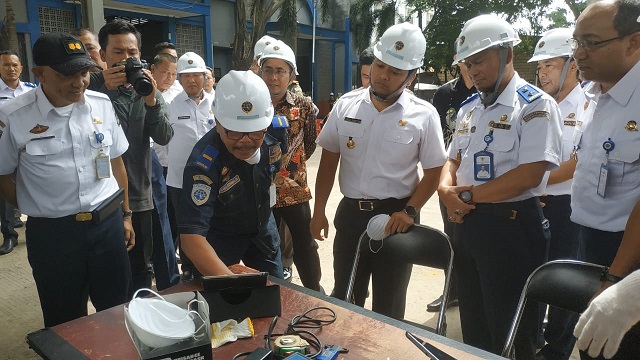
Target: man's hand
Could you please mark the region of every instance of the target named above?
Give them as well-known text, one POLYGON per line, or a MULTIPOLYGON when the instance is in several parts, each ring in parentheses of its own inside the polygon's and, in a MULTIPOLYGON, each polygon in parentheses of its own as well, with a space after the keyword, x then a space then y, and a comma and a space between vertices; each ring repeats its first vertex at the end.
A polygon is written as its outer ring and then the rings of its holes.
POLYGON ((117 90, 121 86, 125 85, 127 82, 126 74, 124 71, 126 66, 122 65, 118 66, 112 68, 106 69, 102 72, 105 82, 105 87, 109 90, 117 90))
POLYGON ((409 230, 410 227, 414 225, 414 220, 407 214, 403 211, 400 211, 393 213, 385 228, 385 233, 388 234, 403 233, 409 230))
POLYGON ((132 222, 131 217, 125 217, 124 220, 125 246, 126 244, 127 251, 130 251, 135 245, 135 233, 132 226, 132 222))
POLYGON ((328 237, 329 225, 327 217, 324 213, 315 213, 311 219, 310 224, 310 232, 314 239, 322 241, 328 237), (320 233, 323 232, 324 236, 320 233))
POLYGON ((153 91, 148 95, 144 97, 145 104, 150 107, 152 107, 156 105, 157 100, 155 97, 156 90, 157 88, 157 84, 150 71, 146 69, 142 69, 142 71, 150 81, 153 86, 153 91))
POLYGON ((459 193, 466 190, 471 190, 474 186, 445 186, 441 185, 438 190, 439 199, 443 201, 447 209, 449 222, 462 223, 465 215, 476 207, 473 205, 464 203, 459 197, 459 193))

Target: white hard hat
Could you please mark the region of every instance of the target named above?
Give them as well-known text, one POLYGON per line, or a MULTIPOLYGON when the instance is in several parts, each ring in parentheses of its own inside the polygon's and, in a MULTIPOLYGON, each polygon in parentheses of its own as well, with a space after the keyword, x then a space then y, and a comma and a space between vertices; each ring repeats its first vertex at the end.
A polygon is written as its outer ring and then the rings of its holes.
POLYGON ((291 66, 295 74, 298 75, 296 63, 296 59, 295 55, 293 51, 287 44, 280 40, 276 40, 265 47, 262 56, 260 57, 259 64, 261 66, 268 59, 272 58, 284 60, 286 62, 291 66))
POLYGON ((373 50, 375 57, 386 64, 402 70, 411 70, 416 69, 422 66, 426 49, 426 41, 422 32, 418 26, 406 22, 394 25, 387 29, 375 45, 373 50))
POLYGON ((549 59, 557 57, 567 57, 572 56, 573 51, 572 50, 568 40, 573 37, 573 29, 569 28, 555 28, 544 33, 536 45, 532 58, 527 61, 532 62, 549 59))
POLYGON ((274 111, 272 104, 269 90, 264 81, 251 71, 230 71, 227 75, 223 76, 216 87, 215 98, 213 106, 213 110, 215 117, 225 129, 241 132, 247 132, 258 131, 267 128, 272 122, 274 111))
POLYGON ((264 36, 258 40, 254 46, 254 59, 255 59, 259 58, 262 54, 266 46, 276 41, 276 39, 267 35, 264 36))
POLYGON ((456 61, 461 62, 467 58, 491 47, 507 44, 514 46, 521 42, 518 34, 510 24, 496 15, 490 14, 484 14, 476 17, 466 22, 460 34, 457 39, 457 48, 456 61))
POLYGON ((178 59, 177 70, 177 74, 188 73, 204 73, 206 70, 206 65, 203 59, 197 54, 193 52, 187 52, 178 59))

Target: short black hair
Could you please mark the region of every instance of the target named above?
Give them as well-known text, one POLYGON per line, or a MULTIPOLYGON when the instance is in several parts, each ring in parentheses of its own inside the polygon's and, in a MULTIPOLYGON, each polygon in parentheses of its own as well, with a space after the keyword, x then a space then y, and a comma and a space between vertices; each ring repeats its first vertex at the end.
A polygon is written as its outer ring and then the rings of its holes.
POLYGON ((373 49, 372 47, 368 47, 362 51, 359 57, 359 61, 360 65, 370 65, 373 63, 374 57, 373 49))
POLYGON ((613 19, 613 26, 620 36, 623 36, 635 33, 640 31, 640 23, 638 20, 640 16, 640 0, 618 0, 614 3, 617 7, 617 9, 613 19))
POLYGON ((106 51, 108 43, 108 36, 111 35, 130 34, 134 34, 137 40, 138 46, 138 51, 140 51, 142 47, 141 33, 131 24, 127 22, 120 20, 112 20, 104 25, 100 30, 98 36, 98 40, 100 45, 102 49, 106 51))
POLYGON ((164 61, 167 61, 171 63, 177 63, 177 59, 173 56, 169 54, 164 53, 160 53, 155 56, 153 60, 153 65, 157 66, 161 65, 164 61))
POLYGON ((71 31, 71 35, 73 35, 77 37, 83 36, 84 34, 89 33, 93 35, 95 35, 92 30, 91 30, 87 28, 76 28, 71 31))
POLYGON ((14 55, 20 59, 18 53, 12 50, 0 50, 0 55, 14 55))
POLYGON ((172 43, 168 42, 160 42, 154 46, 154 51, 157 56, 162 50, 169 49, 176 50, 176 46, 172 43))

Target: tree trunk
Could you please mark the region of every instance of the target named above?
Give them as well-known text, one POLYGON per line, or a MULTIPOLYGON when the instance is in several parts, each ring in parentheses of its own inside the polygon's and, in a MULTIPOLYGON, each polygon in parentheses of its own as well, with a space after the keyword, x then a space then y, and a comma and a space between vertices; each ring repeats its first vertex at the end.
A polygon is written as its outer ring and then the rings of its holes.
POLYGON ((2 33, 2 37, 4 37, 8 46, 8 49, 16 52, 17 54, 19 51, 18 40, 15 23, 15 14, 13 4, 13 0, 6 0, 6 16, 5 20, 3 24, 2 33))

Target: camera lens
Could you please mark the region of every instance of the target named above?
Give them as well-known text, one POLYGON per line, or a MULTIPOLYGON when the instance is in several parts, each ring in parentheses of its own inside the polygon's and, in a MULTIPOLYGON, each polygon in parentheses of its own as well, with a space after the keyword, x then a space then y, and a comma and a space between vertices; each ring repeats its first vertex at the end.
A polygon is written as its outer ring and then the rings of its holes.
POLYGON ((127 79, 137 93, 143 96, 147 96, 153 92, 153 86, 151 82, 144 74, 140 69, 131 74, 130 79, 127 79))

